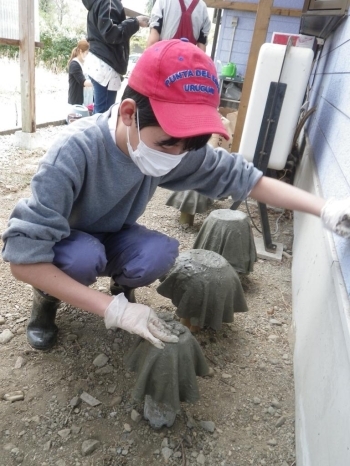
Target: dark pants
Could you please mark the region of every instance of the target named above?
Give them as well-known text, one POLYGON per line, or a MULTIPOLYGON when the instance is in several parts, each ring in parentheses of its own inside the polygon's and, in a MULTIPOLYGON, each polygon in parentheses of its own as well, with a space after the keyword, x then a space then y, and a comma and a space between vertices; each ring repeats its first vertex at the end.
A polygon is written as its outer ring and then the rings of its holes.
POLYGON ((90 77, 90 79, 93 85, 94 99, 94 113, 102 113, 108 110, 116 101, 117 91, 108 90, 108 86, 103 86, 90 77))
POLYGON ((148 285, 169 271, 178 255, 178 241, 154 230, 149 230, 143 226, 135 224, 131 226, 126 226, 117 233, 104 233, 91 235, 77 230, 72 230, 71 235, 54 246, 54 257, 53 264, 80 283, 88 286, 95 282, 97 276, 110 276, 119 284, 134 288, 148 285))

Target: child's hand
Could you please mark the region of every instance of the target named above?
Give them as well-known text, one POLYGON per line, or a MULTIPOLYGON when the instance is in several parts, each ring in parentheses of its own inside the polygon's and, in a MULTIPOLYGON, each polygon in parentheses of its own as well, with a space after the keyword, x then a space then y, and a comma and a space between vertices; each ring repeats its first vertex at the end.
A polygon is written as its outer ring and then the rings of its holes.
POLYGON ((321 218, 325 227, 341 236, 346 238, 350 238, 350 198, 341 199, 339 200, 333 198, 329 198, 321 211, 321 218))

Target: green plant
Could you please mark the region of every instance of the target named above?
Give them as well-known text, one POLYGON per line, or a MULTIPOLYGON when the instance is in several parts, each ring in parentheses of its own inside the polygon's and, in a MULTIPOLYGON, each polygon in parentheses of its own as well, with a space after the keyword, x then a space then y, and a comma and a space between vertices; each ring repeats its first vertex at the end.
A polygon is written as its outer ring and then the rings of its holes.
POLYGON ((36 54, 37 61, 41 61, 47 67, 56 72, 61 72, 66 70, 68 60, 72 50, 76 45, 80 38, 81 37, 70 37, 60 34, 54 34, 46 32, 41 35, 41 41, 43 44, 43 49, 37 49, 36 54))

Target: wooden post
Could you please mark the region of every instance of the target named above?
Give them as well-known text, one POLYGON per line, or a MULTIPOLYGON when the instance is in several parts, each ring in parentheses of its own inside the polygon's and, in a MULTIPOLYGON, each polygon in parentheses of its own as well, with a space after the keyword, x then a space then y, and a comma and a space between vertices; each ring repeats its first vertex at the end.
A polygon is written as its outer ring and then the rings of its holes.
POLYGON ((22 132, 29 133, 34 133, 36 129, 35 98, 35 42, 34 19, 34 0, 19 0, 19 29, 20 51, 20 64, 21 86, 21 103, 22 125, 22 132))
POLYGON ((242 134, 250 96, 258 55, 261 47, 265 42, 270 19, 273 0, 260 0, 258 6, 252 41, 247 66, 247 68, 242 91, 241 99, 238 111, 237 121, 233 138, 232 149, 233 152, 238 152, 242 134))

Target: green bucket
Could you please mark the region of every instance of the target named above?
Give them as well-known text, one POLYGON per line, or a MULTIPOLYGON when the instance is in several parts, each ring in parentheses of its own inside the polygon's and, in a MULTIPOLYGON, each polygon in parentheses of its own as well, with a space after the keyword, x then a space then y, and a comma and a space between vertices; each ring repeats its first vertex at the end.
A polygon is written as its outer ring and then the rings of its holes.
POLYGON ((221 75, 225 77, 232 77, 232 78, 236 76, 236 65, 233 63, 228 63, 224 65, 223 64, 221 71, 221 75))

